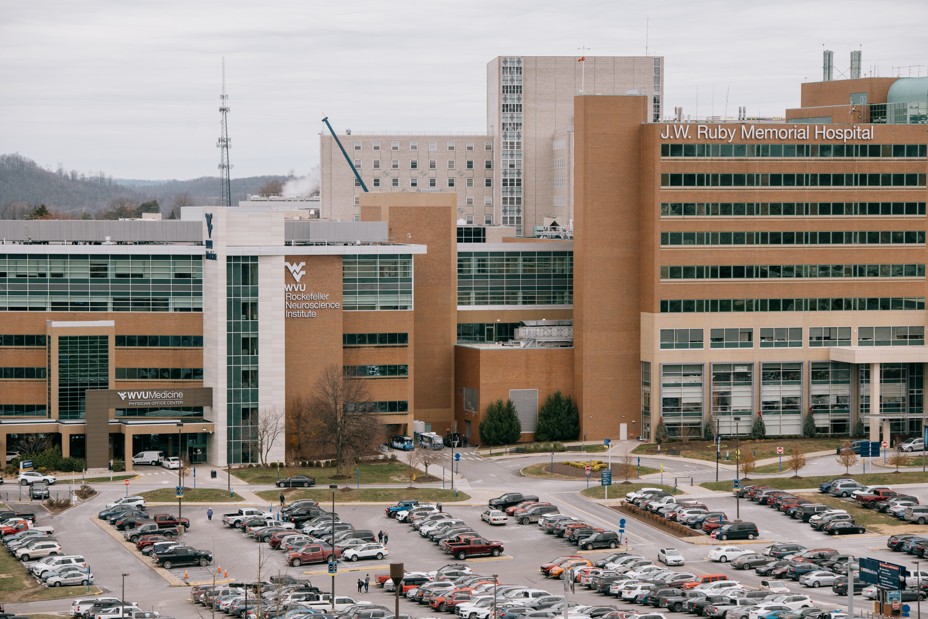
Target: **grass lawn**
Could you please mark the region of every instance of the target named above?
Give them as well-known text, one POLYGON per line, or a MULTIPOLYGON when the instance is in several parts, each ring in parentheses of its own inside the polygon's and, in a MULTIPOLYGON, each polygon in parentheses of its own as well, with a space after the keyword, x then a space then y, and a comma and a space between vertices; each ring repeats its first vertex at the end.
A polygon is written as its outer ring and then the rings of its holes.
MULTIPOLYGON (((634 483, 614 482, 609 488, 609 492, 610 498, 623 498, 626 493, 638 490, 642 488, 649 487, 660 488, 671 494, 680 494, 680 491, 671 486, 653 483, 634 483)), ((581 491, 581 495, 589 498, 600 499, 605 499, 605 487, 600 485, 596 485, 581 491)))
MULTIPOLYGON (((787 453, 796 445, 806 453, 821 451, 833 451, 839 446, 845 443, 848 438, 818 438, 814 439, 792 438, 753 440, 740 440, 740 450, 756 450, 756 460, 777 457, 776 448, 782 446, 787 453)), ((636 455, 665 455, 678 456, 699 459, 714 462, 716 458, 715 443, 710 441, 700 440, 692 440, 683 442, 672 442, 659 447, 656 443, 645 443, 640 445, 632 452, 636 455)), ((722 463, 734 463, 734 453, 738 441, 733 440, 723 439, 721 443, 722 463), (724 460, 726 452, 731 452, 731 460, 724 460)))
MULTIPOLYGON (((194 489, 185 487, 183 501, 188 503, 213 502, 235 502, 245 500, 240 496, 234 493, 231 498, 227 490, 211 488, 209 489, 194 489)), ((162 503, 171 503, 177 501, 174 488, 163 488, 155 490, 143 492, 138 495, 144 497, 147 502, 162 503)))
MULTIPOLYGON (((398 460, 363 463, 359 465, 361 484, 384 484, 405 483, 409 482, 409 466, 404 462, 398 460)), ((309 468, 280 468, 280 478, 285 478, 292 475, 305 475, 315 478, 317 486, 325 486, 335 483, 356 483, 356 473, 353 467, 348 477, 338 478, 335 467, 309 468)), ((232 469, 232 474, 242 480, 252 484, 274 484, 278 478, 278 469, 270 467, 232 469)), ((417 471, 417 480, 426 481, 425 476, 421 471, 417 471)))
MULTIPOLYGON (((556 461, 552 473, 550 463, 530 465, 521 470, 522 475, 528 477, 546 479, 555 479, 582 480, 586 478, 585 469, 570 466, 556 461)), ((613 462, 612 467, 614 483, 619 483, 618 480, 623 479, 620 473, 620 465, 613 462)), ((659 472, 659 469, 647 467, 640 467, 640 475, 645 475, 659 472)), ((591 480, 596 479, 598 484, 600 478, 599 473, 591 473, 591 480)))
MULTIPOLYGON (((457 495, 450 489, 416 488, 364 488, 360 489, 348 488, 342 488, 336 491, 336 503, 355 503, 360 502, 383 503, 394 503, 400 500, 413 499, 425 502, 451 502, 469 500, 470 496, 458 490, 457 495)), ((324 505, 331 502, 332 496, 330 489, 317 488, 315 489, 298 489, 270 490, 255 492, 258 496, 272 503, 277 503, 281 492, 285 495, 287 503, 302 499, 313 499, 324 505)))
MULTIPOLYGON (((23 564, 8 553, 4 552, 0 554, 0 583, 0 599, 7 603, 52 600, 74 597, 80 595, 86 595, 87 586, 79 586, 48 588, 41 585, 33 578, 29 576, 23 564)), ((100 594, 101 590, 95 586, 91 586, 91 595, 100 594)))
MULTIPOLYGON (((851 474, 850 477, 865 485, 889 485, 905 483, 915 483, 924 482, 925 474, 921 472, 903 472, 897 473, 891 472, 885 472, 862 474, 851 474)), ((822 483, 845 475, 839 475, 795 477, 769 478, 745 480, 745 484, 758 483, 785 490, 816 487, 822 483)), ((720 491, 732 491, 732 480, 716 482, 707 482, 700 484, 704 488, 720 491)))
POLYGON ((109 476, 101 477, 95 477, 79 480, 85 483, 103 483, 113 481, 122 481, 126 479, 134 479, 139 476, 135 474, 116 474, 118 475, 113 475, 112 480, 109 476))

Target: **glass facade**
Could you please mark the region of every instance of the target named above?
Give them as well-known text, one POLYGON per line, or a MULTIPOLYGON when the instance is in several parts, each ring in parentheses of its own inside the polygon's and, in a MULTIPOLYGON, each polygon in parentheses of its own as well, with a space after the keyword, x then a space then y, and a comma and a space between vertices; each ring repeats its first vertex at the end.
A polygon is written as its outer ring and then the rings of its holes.
POLYGON ((924 333, 926 329, 922 326, 887 326, 883 327, 860 327, 858 331, 858 346, 923 346, 925 342, 924 333))
POLYGON ((511 252, 458 252, 458 306, 492 306, 571 305, 573 301, 573 256, 572 251, 515 251, 511 252))
POLYGON ((258 461, 256 438, 259 399, 257 338, 259 329, 258 318, 258 258, 253 256, 228 256, 227 261, 227 360, 227 445, 229 462, 233 464, 253 463, 258 461))
POLYGON ((521 57, 503 57, 501 61, 501 78, 500 91, 502 95, 500 106, 501 168, 501 207, 501 225, 515 227, 518 236, 523 235, 523 144, 522 140, 523 124, 523 83, 522 66, 523 62, 521 57))
POLYGON ((711 406, 710 410, 712 417, 716 419, 720 416, 744 415, 751 416, 753 409, 754 392, 753 379, 753 364, 713 364, 711 370, 712 374, 711 391, 711 406))
POLYGON ((202 312, 202 261, 200 256, 82 255, 2 254, 0 258, 0 311, 163 312, 202 312))
POLYGON ((413 261, 411 255, 347 255, 342 257, 343 273, 343 306, 346 311, 357 310, 413 310, 413 261))
POLYGON ((116 368, 114 377, 118 380, 160 380, 164 381, 169 380, 203 380, 203 368, 161 368, 157 367, 149 368, 134 368, 116 368))
POLYGON ((47 378, 47 369, 44 367, 0 367, 0 379, 7 380, 32 380, 39 379, 43 380, 47 378))
POLYGON ((837 362, 811 362, 810 367, 810 409, 814 417, 817 431, 823 434, 846 436, 850 434, 851 378, 851 364, 837 362))
POLYGON ((40 335, 24 334, 4 334, 0 336, 0 347, 25 347, 46 348, 46 337, 44 334, 40 335))
POLYGON ((874 297, 872 298, 817 298, 709 299, 666 299, 660 301, 660 313, 700 313, 709 312, 713 313, 736 312, 783 312, 842 311, 876 311, 925 310, 925 297, 902 298, 898 297, 874 297))
POLYGON ((408 346, 408 333, 345 333, 343 336, 343 347, 404 347, 408 346))
POLYGON ((925 159, 928 148, 923 144, 789 144, 775 143, 729 144, 709 143, 705 144, 691 143, 663 143, 661 147, 661 156, 665 158, 906 158, 925 159))
POLYGON ((788 265, 708 265, 662 266, 660 272, 661 280, 706 280, 729 279, 807 279, 830 278, 925 278, 925 263, 918 264, 860 264, 834 265, 830 264, 788 265))
POLYGON ((85 403, 85 389, 109 389, 109 340, 107 336, 85 335, 83 336, 58 336, 58 357, 57 361, 58 379, 57 405, 59 419, 68 420, 84 419, 86 410, 85 403))
POLYGON ((912 231, 804 231, 773 232, 767 231, 699 232, 662 232, 660 237, 661 245, 665 247, 680 246, 717 246, 786 245, 790 246, 809 245, 925 245, 925 232, 917 229, 912 231))
POLYGON ((768 435, 801 435, 802 389, 802 362, 793 363, 761 363, 760 400, 761 410, 768 435))
POLYGON ((491 323, 457 323, 457 343, 491 343, 509 341, 515 338, 515 330, 521 326, 521 322, 509 323, 495 322, 491 323))
POLYGON ((917 173, 888 173, 884 174, 874 173, 790 173, 663 173, 661 177, 661 188, 688 187, 745 187, 768 188, 811 187, 925 187, 926 175, 917 173))
MULTIPOLYGON (((920 435, 924 412, 924 364, 885 363, 880 366, 881 373, 880 396, 880 414, 890 422, 892 434, 920 435)), ((870 368, 867 364, 858 365, 858 414, 865 427, 869 427, 870 390, 870 368)))
POLYGON ((651 363, 642 361, 640 366, 641 368, 641 400, 640 404, 641 412, 641 436, 650 438, 651 426, 651 363))
POLYGON ((661 217, 788 217, 833 216, 926 216, 926 202, 697 202, 661 203, 661 217))
POLYGON ((661 365, 661 416, 670 437, 697 438, 701 436, 704 405, 704 369, 702 365, 691 364, 687 365, 661 365))
POLYGON ((704 348, 704 335, 702 329, 660 329, 660 349, 700 349, 704 348))

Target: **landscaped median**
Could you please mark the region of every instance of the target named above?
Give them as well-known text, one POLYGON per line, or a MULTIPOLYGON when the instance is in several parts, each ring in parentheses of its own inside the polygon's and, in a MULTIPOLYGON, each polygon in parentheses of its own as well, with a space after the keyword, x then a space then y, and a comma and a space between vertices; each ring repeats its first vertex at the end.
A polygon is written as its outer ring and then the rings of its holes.
MULTIPOLYGON (((822 483, 841 477, 850 477, 865 485, 887 485, 915 483, 925 483, 925 473, 919 472, 903 472, 897 473, 889 471, 884 472, 863 474, 837 474, 825 476, 791 477, 743 479, 741 485, 756 484, 762 484, 775 488, 785 490, 816 488, 822 483)), ((733 488, 731 480, 716 482, 704 482, 699 485, 710 490, 731 492, 733 488)))
MULTIPOLYGON (((336 503, 394 503, 400 500, 417 500, 421 502, 437 502, 448 503, 466 501, 472 498, 468 494, 448 489, 424 488, 359 488, 341 487, 336 490, 336 503)), ((311 499, 323 504, 332 501, 332 491, 327 488, 317 488, 313 489, 280 489, 260 491, 254 494, 271 503, 276 503, 282 492, 288 503, 304 499, 311 499)))
MULTIPOLYGON (((618 499, 623 499, 627 493, 638 491, 644 488, 658 488, 670 494, 679 494, 682 492, 672 486, 648 482, 636 483, 627 483, 621 482, 612 484, 609 488, 609 494, 611 498, 618 499)), ((599 480, 596 480, 597 484, 585 489, 581 491, 581 495, 588 498, 599 499, 605 499, 605 487, 598 484, 599 480)))
MULTIPOLYGON (((223 489, 207 488, 184 488, 184 492, 183 501, 189 503, 208 503, 237 502, 245 500, 239 495, 234 493, 231 497, 228 491, 223 489)), ((160 489, 139 493, 148 503, 173 503, 178 501, 174 488, 162 488, 160 489)))
POLYGON ((347 471, 348 475, 340 475, 335 467, 250 467, 232 468, 232 475, 250 484, 274 484, 279 480, 292 476, 303 475, 314 478, 317 486, 327 486, 334 483, 355 483, 358 479, 362 485, 409 483, 413 476, 420 481, 436 481, 434 477, 425 475, 422 471, 400 460, 385 460, 372 462, 363 462, 347 471))
MULTIPOLYGON (((520 472, 523 476, 543 479, 582 480, 586 479, 585 467, 591 461, 586 460, 566 462, 562 461, 553 463, 553 472, 551 463, 542 463, 525 466, 520 472)), ((592 460, 590 481, 599 483, 600 471, 606 468, 607 464, 599 460, 592 460)), ((635 478, 660 471, 657 469, 647 467, 633 467, 629 478, 635 478)), ((612 462, 613 479, 623 479, 625 465, 612 462)))
POLYGON ((664 531, 682 539, 696 537, 704 538, 706 536, 699 536, 694 530, 687 526, 673 521, 668 520, 659 514, 653 513, 628 503, 623 503, 622 505, 614 507, 615 510, 633 517, 637 520, 664 531))
MULTIPOLYGON (((722 463, 735 465, 735 449, 740 449, 742 454, 749 450, 757 461, 777 457, 777 447, 783 447, 786 455, 795 447, 805 454, 822 451, 834 451, 840 446, 847 442, 846 438, 829 438, 812 439, 782 438, 755 440, 748 439, 739 441, 723 438, 721 445, 722 456, 729 455, 729 459, 723 459, 722 463)), ((635 448, 632 453, 635 456, 676 456, 716 462, 716 444, 714 440, 694 440, 676 441, 659 445, 655 443, 644 443, 635 448)))

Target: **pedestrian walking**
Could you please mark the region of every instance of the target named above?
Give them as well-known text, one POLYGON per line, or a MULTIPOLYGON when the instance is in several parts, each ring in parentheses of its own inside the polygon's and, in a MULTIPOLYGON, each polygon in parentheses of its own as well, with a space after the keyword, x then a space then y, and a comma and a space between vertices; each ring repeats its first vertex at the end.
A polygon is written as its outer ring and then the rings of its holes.
POLYGON ((383 540, 382 542, 385 546, 388 542, 388 535, 385 531, 383 535, 383 540))
POLYGON ((212 507, 208 508, 207 513, 208 520, 211 521, 214 513, 212 507))
POLYGON ((378 533, 377 538, 378 538, 378 542, 383 543, 384 533, 381 529, 378 533))
POLYGON ((369 590, 369 586, 370 578, 369 574, 366 574, 364 581, 364 591, 366 594, 369 590))
POLYGON ((357 582, 358 592, 359 593, 361 593, 363 589, 364 583, 364 581, 363 580, 359 578, 357 582))
POLYGON ((280 506, 283 507, 285 503, 285 496, 283 492, 281 492, 279 496, 280 506))

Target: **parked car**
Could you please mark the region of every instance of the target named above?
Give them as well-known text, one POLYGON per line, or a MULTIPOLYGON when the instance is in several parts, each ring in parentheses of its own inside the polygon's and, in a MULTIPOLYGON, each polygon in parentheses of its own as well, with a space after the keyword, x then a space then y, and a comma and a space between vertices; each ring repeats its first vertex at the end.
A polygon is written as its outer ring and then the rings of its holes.
POLYGON ((865 533, 866 529, 862 526, 856 524, 851 521, 841 520, 830 522, 823 526, 822 531, 830 535, 857 534, 865 533))
POLYGON ((853 492, 864 490, 865 486, 855 481, 842 481, 832 486, 829 493, 834 496, 847 498, 851 496, 853 492))
POLYGON ((45 584, 50 587, 54 587, 93 584, 93 573, 87 568, 81 568, 77 566, 68 566, 59 570, 45 579, 45 584))
POLYGON ((925 443, 923 438, 911 438, 898 445, 897 449, 904 452, 921 451, 925 451, 925 443))
POLYGON ((799 583, 807 587, 817 588, 823 586, 829 586, 833 585, 838 576, 838 575, 829 571, 821 570, 814 570, 803 575, 799 579, 799 583))
POLYGON ((382 543, 366 543, 358 546, 349 548, 344 551, 342 555, 343 559, 354 562, 360 559, 375 559, 379 560, 390 555, 387 549, 382 543))
POLYGON ((297 475, 276 481, 275 484, 278 488, 309 487, 314 486, 316 483, 315 478, 303 475, 297 475))
POLYGON ((204 567, 212 563, 213 557, 209 551, 203 551, 185 546, 177 546, 160 554, 153 554, 153 560, 156 565, 169 569, 176 566, 188 566, 197 565, 204 567))
POLYGON ((578 541, 578 546, 586 550, 590 550, 596 548, 608 548, 613 549, 618 546, 619 538, 618 534, 614 531, 603 531, 582 539, 578 541))
POLYGON ((742 555, 754 553, 750 549, 734 546, 717 546, 710 549, 707 557, 710 561, 725 563, 742 555))
POLYGON ((713 531, 713 536, 719 540, 740 539, 747 539, 751 540, 755 539, 760 535, 756 524, 749 522, 740 522, 727 524, 713 531))
POLYGON ((168 469, 173 470, 177 470, 181 468, 182 464, 180 458, 175 456, 167 457, 162 461, 162 467, 168 469))
POLYGON ((18 479, 20 485, 24 486, 29 485, 38 481, 43 481, 49 485, 53 485, 56 481, 56 477, 49 475, 45 475, 36 471, 24 471, 19 474, 18 479))
POLYGON ((105 509, 108 510, 121 506, 146 508, 146 503, 144 498, 140 496, 135 495, 133 496, 122 497, 113 502, 106 504, 105 509))

